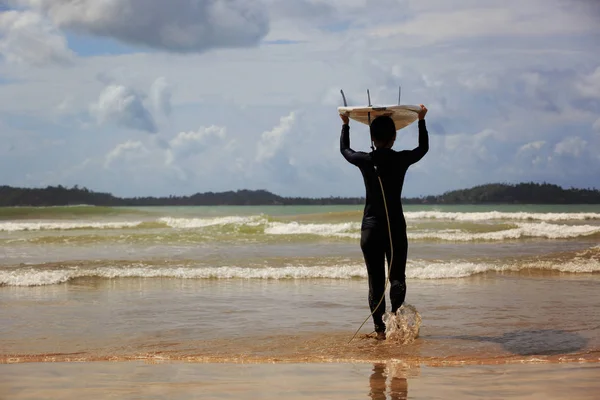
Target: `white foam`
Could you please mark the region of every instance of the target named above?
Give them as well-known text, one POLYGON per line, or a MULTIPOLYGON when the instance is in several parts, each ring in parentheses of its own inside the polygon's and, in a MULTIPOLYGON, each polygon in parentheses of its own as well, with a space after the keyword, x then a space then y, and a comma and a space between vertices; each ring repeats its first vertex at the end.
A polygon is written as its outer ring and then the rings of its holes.
POLYGON ((413 306, 405 303, 393 314, 389 312, 386 312, 383 317, 383 321, 386 327, 385 331, 386 335, 386 341, 405 345, 413 342, 419 335, 420 327, 422 319, 417 309, 413 306))
POLYGON ((161 218, 157 221, 164 223, 168 226, 174 228, 186 229, 207 227, 214 226, 234 225, 259 226, 266 223, 266 218, 259 216, 228 216, 226 217, 204 218, 179 218, 167 217, 161 218))
POLYGON ((414 261, 407 263, 406 274, 406 279, 440 279, 461 278, 491 271, 501 272, 511 268, 502 265, 498 265, 482 263, 462 262, 436 262, 414 261))
POLYGON ((142 221, 130 221, 108 222, 80 221, 67 222, 61 221, 34 221, 29 222, 0 222, 0 231, 10 232, 25 231, 58 230, 91 229, 114 229, 133 228, 142 224, 142 221))
POLYGON ((461 221, 475 221, 503 220, 524 221, 547 221, 545 222, 562 221, 600 220, 600 213, 538 213, 516 212, 500 212, 496 211, 484 212, 451 212, 429 211, 421 211, 417 212, 405 212, 405 218, 414 220, 421 219, 435 219, 461 221))
POLYGON ((93 277, 110 279, 121 278, 163 278, 196 279, 278 279, 340 279, 367 278, 366 268, 362 265, 354 265, 352 266, 322 267, 309 267, 301 266, 274 268, 213 267, 207 268, 174 267, 156 268, 130 267, 102 267, 90 269, 81 269, 77 268, 61 270, 37 270, 33 268, 23 269, 14 269, 10 271, 0 271, 0 285, 15 286, 39 286, 63 283, 73 279, 85 277, 93 277))
POLYGON ((449 230, 443 230, 425 233, 408 233, 409 239, 423 240, 428 239, 433 239, 451 241, 497 241, 513 239, 530 238, 562 239, 582 237, 600 234, 600 226, 588 225, 575 225, 553 224, 543 222, 541 223, 517 223, 515 228, 500 231, 473 233, 455 229, 449 230))
MULTIPOLYGON (((0 222, 0 231, 30 231, 53 230, 94 229, 112 229, 135 228, 140 226, 145 223, 142 221, 118 221, 108 222, 86 221, 42 221, 12 222, 0 222)), ((154 222, 161 223, 171 228, 200 228, 214 226, 234 225, 241 226, 258 226, 266 224, 267 220, 264 216, 251 216, 247 217, 233 216, 226 217, 204 218, 178 218, 168 217, 160 218, 154 222)))
MULTIPOLYGON (((450 229, 427 232, 408 232, 408 238, 414 240, 474 241, 497 241, 513 239, 529 238, 564 239, 594 235, 600 233, 600 225, 575 225, 553 224, 545 222, 539 223, 516 223, 514 228, 491 232, 470 232, 458 229, 450 229)), ((276 235, 314 235, 330 237, 344 237, 356 239, 360 238, 360 223, 354 222, 331 224, 302 224, 297 222, 283 223, 276 222, 268 224, 265 230, 265 234, 276 235)))
POLYGON ((409 279, 443 279, 462 278, 484 273, 489 272, 506 272, 511 271, 515 272, 527 270, 538 270, 555 271, 569 273, 595 273, 600 272, 600 260, 592 258, 590 259, 581 259, 577 258, 567 261, 558 260, 554 261, 541 261, 510 264, 477 263, 469 262, 437 262, 415 261, 407 264, 406 277, 409 279))
MULTIPOLYGON (((406 212, 407 218, 428 219, 447 219, 455 221, 466 221, 481 222, 494 219, 533 220, 537 219, 542 222, 513 222, 507 229, 491 232, 476 232, 458 229, 437 229, 430 232, 416 230, 413 225, 409 230, 408 237, 412 240, 475 241, 498 241, 525 238, 565 239, 600 234, 600 225, 572 225, 549 223, 555 221, 594 219, 600 215, 592 213, 550 214, 508 213, 491 212, 487 213, 446 213, 436 212, 406 212)), ((205 218, 185 218, 165 217, 154 220, 158 225, 148 225, 148 227, 168 229, 200 229, 212 227, 227 226, 236 228, 245 227, 263 227, 265 235, 308 235, 360 239, 361 222, 325 223, 270 222, 265 215, 252 215, 250 216, 232 216, 205 218)), ((19 231, 66 230, 81 229, 112 229, 139 228, 152 221, 70 221, 41 220, 37 221, 14 221, 0 222, 0 231, 14 232, 19 231)), ((259 229, 256 234, 262 233, 259 229)))
POLYGON ((360 231, 361 224, 356 222, 352 222, 333 224, 301 224, 296 222, 286 223, 279 223, 275 222, 269 224, 265 231, 266 234, 277 235, 313 235, 339 237, 359 238, 361 235, 356 231, 360 231))
MULTIPOLYGON (((121 278, 165 278, 188 279, 244 279, 271 280, 294 279, 342 279, 367 278, 366 268, 363 263, 332 266, 307 266, 303 265, 255 268, 228 266, 201 268, 179 266, 165 267, 146 267, 139 262, 129 266, 119 267, 78 268, 52 269, 29 267, 18 267, 0 271, 0 285, 15 286, 36 286, 58 284, 74 279, 84 277, 112 279, 121 278)), ((408 262, 405 276, 409 279, 441 279, 462 278, 487 272, 519 271, 533 269, 577 273, 600 273, 600 260, 593 258, 583 259, 575 258, 568 261, 544 261, 515 264, 474 263, 461 261, 453 262, 442 262, 419 260, 408 262)))
MULTIPOLYGON (((600 260, 588 260, 586 261, 571 261, 558 264, 554 264, 551 268, 557 270, 561 272, 574 273, 592 273, 600 271, 600 260)), ((550 269, 550 263, 546 261, 546 269, 550 269)))

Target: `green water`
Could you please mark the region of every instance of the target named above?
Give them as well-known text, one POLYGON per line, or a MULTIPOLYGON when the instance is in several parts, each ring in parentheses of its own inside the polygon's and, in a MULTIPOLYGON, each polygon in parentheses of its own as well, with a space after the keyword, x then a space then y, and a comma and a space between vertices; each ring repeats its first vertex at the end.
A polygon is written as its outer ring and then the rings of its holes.
MULTIPOLYGON (((148 207, 104 207, 86 206, 64 207, 0 207, 0 220, 37 219, 67 219, 117 217, 163 216, 168 215, 172 217, 212 217, 236 215, 241 216, 257 215, 284 216, 356 212, 362 212, 363 205, 337 205, 333 206, 186 206, 176 207, 170 206, 148 207)), ((430 211, 465 213, 477 213, 494 211, 501 212, 552 213, 600 213, 600 205, 404 205, 405 212, 430 211)))

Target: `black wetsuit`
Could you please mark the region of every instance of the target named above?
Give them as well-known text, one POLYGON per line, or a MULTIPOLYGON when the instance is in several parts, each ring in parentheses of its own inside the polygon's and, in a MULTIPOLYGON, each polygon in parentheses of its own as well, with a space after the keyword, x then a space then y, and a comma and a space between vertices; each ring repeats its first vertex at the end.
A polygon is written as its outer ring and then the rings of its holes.
MULTIPOLYGON (((349 125, 343 124, 340 142, 340 150, 345 159, 359 168, 363 176, 366 192, 366 199, 361 230, 361 247, 368 272, 369 288, 369 304, 372 312, 384 293, 386 274, 384 256, 390 262, 390 245, 386 214, 377 171, 379 171, 385 194, 392 235, 393 249, 393 258, 390 277, 390 297, 393 313, 404 303, 406 293, 405 272, 408 248, 406 225, 401 202, 401 196, 405 175, 409 166, 417 162, 429 151, 429 140, 425 120, 419 120, 419 146, 412 150, 398 151, 390 149, 377 149, 369 153, 355 151, 350 148, 349 125)), ((385 330, 382 318, 386 307, 384 299, 373 315, 373 320, 377 333, 385 330)))

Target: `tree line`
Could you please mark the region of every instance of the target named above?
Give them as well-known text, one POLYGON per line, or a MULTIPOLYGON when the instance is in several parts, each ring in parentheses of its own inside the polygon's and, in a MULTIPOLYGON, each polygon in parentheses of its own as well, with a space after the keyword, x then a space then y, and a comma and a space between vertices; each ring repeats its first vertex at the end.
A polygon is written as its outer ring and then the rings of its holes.
POLYGON ((428 203, 433 204, 600 204, 600 190, 591 188, 584 189, 580 188, 572 188, 566 189, 554 184, 528 182, 530 183, 508 184, 497 183, 481 185, 466 189, 450 191, 438 196, 428 196, 416 199, 407 199, 405 203, 418 204, 428 203))
MULTIPOLYGON (((79 205, 110 206, 167 206, 228 205, 364 205, 365 197, 336 197, 318 198, 296 197, 282 197, 265 190, 245 190, 197 193, 189 196, 148 197, 137 197, 121 198, 108 193, 96 192, 77 186, 70 188, 60 185, 43 188, 20 188, 8 186, 0 186, 0 207, 23 206, 58 206, 79 205)), ((439 195, 402 199, 404 204, 600 204, 600 190, 591 188, 585 189, 572 188, 566 189, 554 184, 529 182, 531 183, 508 184, 498 183, 481 185, 466 189, 449 191, 439 195)))

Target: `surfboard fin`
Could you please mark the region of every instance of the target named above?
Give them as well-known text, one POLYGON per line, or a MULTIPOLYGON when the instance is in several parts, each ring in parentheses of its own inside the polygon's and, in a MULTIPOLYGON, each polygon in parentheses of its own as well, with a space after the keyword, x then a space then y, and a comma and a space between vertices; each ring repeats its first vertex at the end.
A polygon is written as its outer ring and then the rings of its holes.
POLYGON ((342 95, 344 106, 346 107, 348 106, 345 95, 343 91, 344 90, 340 90, 341 95, 342 95))
MULTIPOLYGON (((369 108, 370 107, 372 107, 371 99, 370 97, 370 93, 369 89, 367 89, 368 101, 369 108)), ((372 113, 368 112, 368 125, 372 124, 371 123, 371 114, 372 113)))
POLYGON ((400 85, 399 87, 399 92, 398 101, 398 105, 401 105, 401 96, 402 90, 400 85))

